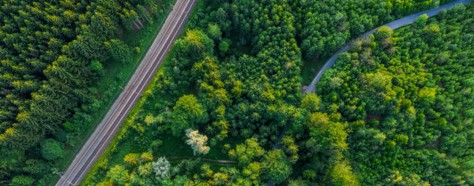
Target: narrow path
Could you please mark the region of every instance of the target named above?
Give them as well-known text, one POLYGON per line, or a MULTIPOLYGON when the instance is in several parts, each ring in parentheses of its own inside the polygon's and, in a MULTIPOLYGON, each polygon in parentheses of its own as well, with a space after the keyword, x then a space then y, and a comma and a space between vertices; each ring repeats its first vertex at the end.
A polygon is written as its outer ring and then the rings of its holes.
POLYGON ((120 95, 114 103, 104 118, 76 156, 71 164, 55 185, 58 186, 79 185, 89 170, 101 155, 105 151, 126 117, 140 97, 142 93, 150 82, 167 54, 168 51, 180 33, 189 16, 189 15, 197 0, 177 0, 160 31, 150 48, 137 69, 120 95))
MULTIPOLYGON (((428 17, 432 17, 436 15, 441 11, 446 9, 450 9, 459 4, 466 4, 472 1, 470 0, 455 0, 451 2, 429 10, 419 12, 402 18, 386 24, 381 26, 388 26, 394 30, 401 27, 411 24, 420 16, 424 14, 428 15, 428 17)), ((311 93, 315 92, 316 85, 320 80, 325 71, 333 66, 338 57, 340 53, 348 51, 351 46, 349 41, 345 46, 336 52, 325 64, 318 73, 313 80, 310 85, 308 85, 304 92, 307 93, 311 93)), ((366 37, 370 35, 376 31, 378 27, 367 32, 360 36, 354 39, 355 40, 361 39, 366 37)))

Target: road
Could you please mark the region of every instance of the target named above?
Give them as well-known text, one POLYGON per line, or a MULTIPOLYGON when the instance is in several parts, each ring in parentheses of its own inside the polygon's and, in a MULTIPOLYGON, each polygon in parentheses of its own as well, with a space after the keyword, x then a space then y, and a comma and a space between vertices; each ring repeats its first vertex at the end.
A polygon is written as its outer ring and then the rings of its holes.
MULTIPOLYGON (((424 14, 428 15, 430 17, 437 15, 441 10, 453 8, 456 4, 465 4, 471 2, 471 0, 456 0, 451 2, 429 10, 419 12, 402 18, 386 24, 381 26, 388 26, 394 30, 401 27, 408 25, 412 23, 420 16, 424 14)), ((310 85, 307 86, 304 92, 307 93, 311 93, 315 92, 316 85, 319 81, 326 70, 332 67, 337 59, 340 53, 348 51, 351 46, 349 41, 345 46, 336 52, 325 64, 318 73, 313 80, 310 85)), ((362 38, 366 37, 375 32, 377 28, 372 30, 365 33, 354 40, 362 39, 362 38)))
POLYGON ((79 152, 69 167, 57 182, 56 186, 60 186, 79 185, 82 180, 90 169, 108 146, 122 123, 140 97, 144 90, 153 78, 157 70, 174 42, 181 32, 190 14, 192 9, 196 3, 196 0, 177 0, 161 29, 142 61, 124 89, 112 106, 102 121, 79 152))

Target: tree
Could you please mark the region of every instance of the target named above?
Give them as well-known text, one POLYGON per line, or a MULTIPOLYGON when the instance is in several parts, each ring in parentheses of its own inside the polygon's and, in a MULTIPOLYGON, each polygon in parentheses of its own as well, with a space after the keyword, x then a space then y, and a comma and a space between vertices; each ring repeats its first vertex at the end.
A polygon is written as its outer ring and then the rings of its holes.
POLYGON ((199 30, 195 29, 196 30, 188 30, 182 41, 186 49, 185 50, 195 54, 191 54, 191 59, 198 59, 199 61, 199 55, 195 55, 198 54, 202 54, 207 53, 212 54, 214 44, 213 40, 209 38, 206 34, 199 30))
POLYGON ((91 18, 91 30, 93 30, 96 35, 97 38, 110 38, 115 36, 117 32, 118 29, 117 24, 110 16, 105 14, 105 13, 99 11, 95 11, 93 16, 91 18))
POLYGON ((347 185, 356 186, 360 185, 360 184, 357 179, 356 174, 355 176, 352 172, 352 168, 348 165, 347 161, 338 161, 334 167, 331 172, 331 182, 335 185, 339 186, 343 186, 347 185))
POLYGON ((148 162, 153 160, 153 154, 150 152, 145 152, 141 154, 140 159, 141 162, 148 162))
POLYGON ((155 174, 156 179, 161 180, 169 178, 171 165, 168 160, 164 157, 160 157, 157 161, 152 163, 152 167, 155 174))
POLYGON ((227 39, 222 40, 219 44, 219 50, 221 55, 225 55, 226 54, 228 50, 231 45, 231 41, 227 39))
POLYGON ((124 158, 124 162, 128 164, 129 165, 134 166, 138 165, 140 161, 139 154, 133 153, 129 153, 131 154, 127 154, 124 158))
POLYGON ((229 156, 238 160, 240 165, 246 165, 250 163, 251 161, 264 155, 265 153, 264 149, 260 146, 256 138, 252 138, 245 140, 245 142, 246 143, 237 145, 236 148, 229 151, 229 156))
POLYGON ((148 10, 143 6, 142 5, 138 5, 137 8, 138 12, 142 18, 143 18, 147 21, 151 23, 153 23, 153 19, 150 14, 148 10))
POLYGON ((440 38, 441 34, 441 29, 438 24, 430 24, 426 26, 425 27, 423 30, 423 35, 425 39, 431 43, 431 41, 435 40, 439 38, 440 38))
POLYGON ((257 162, 253 162, 249 164, 248 165, 248 166, 244 168, 242 172, 243 176, 245 176, 249 179, 254 181, 252 182, 257 185, 261 182, 260 179, 261 179, 262 169, 261 163, 257 162))
POLYGON ((211 147, 206 146, 207 140, 208 140, 207 136, 200 134, 199 135, 199 131, 190 129, 186 129, 186 135, 188 138, 188 140, 186 140, 186 143, 192 147, 194 156, 201 154, 205 155, 206 154, 209 152, 210 148, 211 147))
POLYGON ((289 162, 288 161, 286 156, 282 150, 279 149, 270 151, 266 154, 265 153, 264 159, 262 163, 262 168, 263 166, 265 176, 267 179, 279 184, 286 180, 292 172, 292 168, 289 162))
POLYGON ((301 107, 305 109, 310 112, 315 112, 319 110, 320 106, 320 99, 316 94, 312 93, 310 94, 306 94, 303 98, 301 102, 301 107))
POLYGON ((12 181, 10 185, 11 186, 29 186, 33 185, 33 184, 35 180, 32 178, 28 176, 20 175, 21 176, 17 176, 13 177, 12 181))
POLYGON ((206 122, 208 118, 207 114, 204 109, 202 105, 198 102, 195 96, 191 95, 185 95, 178 99, 178 100, 173 108, 172 116, 173 120, 171 127, 172 132, 174 136, 180 136, 185 129, 195 127, 197 124, 206 122))
POLYGON ((390 39, 392 37, 393 31, 390 27, 386 26, 382 26, 378 28, 374 34, 375 39, 378 41, 384 41, 382 40, 390 39))
POLYGON ((209 24, 208 26, 207 33, 210 38, 216 40, 220 40, 221 38, 222 33, 220 27, 218 25, 214 24, 209 24))
POLYGON ((31 174, 38 175, 42 175, 46 172, 47 172, 49 168, 46 162, 41 160, 32 159, 25 161, 25 166, 23 167, 23 171, 24 171, 31 174))
POLYGON ((103 72, 103 67, 102 63, 101 63, 97 60, 93 60, 90 65, 90 67, 91 71, 95 73, 100 74, 103 72))
POLYGON ((156 120, 154 116, 150 114, 148 114, 145 118, 144 120, 145 124, 149 125, 148 126, 155 123, 155 119, 156 120))
POLYGON ((429 18, 428 15, 424 14, 420 16, 415 20, 415 21, 414 25, 419 28, 423 28, 425 26, 428 19, 429 18))
POLYGON ((53 139, 46 139, 48 140, 44 140, 41 145, 41 153, 44 159, 45 158, 47 160, 54 160, 62 158, 64 155, 64 148, 62 143, 57 141, 53 139))
POLYGON ((291 164, 295 164, 298 161, 299 157, 298 152, 299 148, 298 145, 295 144, 295 139, 289 136, 285 136, 281 139, 281 143, 285 152, 288 156, 289 161, 291 164))
POLYGON ((124 167, 120 165, 116 165, 110 169, 107 173, 107 177, 111 179, 114 183, 120 185, 124 185, 129 179, 129 175, 128 170, 124 167))
POLYGON ((376 32, 374 34, 375 40, 379 43, 381 43, 383 47, 387 47, 388 46, 392 43, 392 37, 393 31, 390 27, 386 26, 381 26, 383 27, 378 28, 376 32))
POLYGON ((121 62, 123 64, 129 62, 130 58, 130 49, 127 44, 126 45, 123 41, 116 39, 112 39, 106 42, 105 41, 105 46, 106 46, 113 60, 121 62))
POLYGON ((154 171, 153 168, 152 162, 148 162, 148 163, 143 164, 138 167, 137 171, 140 176, 145 177, 149 175, 154 171))

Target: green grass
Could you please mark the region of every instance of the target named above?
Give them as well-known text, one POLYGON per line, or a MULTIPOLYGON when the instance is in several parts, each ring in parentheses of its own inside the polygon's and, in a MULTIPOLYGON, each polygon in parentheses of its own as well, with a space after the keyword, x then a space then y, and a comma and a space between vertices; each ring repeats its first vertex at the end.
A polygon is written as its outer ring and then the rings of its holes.
POLYGON ((302 81, 303 85, 309 85, 313 79, 324 65, 329 58, 328 56, 328 58, 316 59, 316 58, 308 60, 304 60, 303 62, 303 66, 301 72, 302 81))
MULTIPOLYGON (((141 48, 140 52, 131 52, 130 62, 125 64, 111 60, 104 62, 104 74, 94 87, 98 90, 99 94, 98 99, 101 100, 101 105, 97 112, 92 115, 92 120, 88 126, 84 127, 87 130, 75 137, 74 144, 65 150, 65 158, 57 161, 54 166, 61 171, 65 171, 72 162, 76 155, 85 143, 106 114, 114 102, 120 94, 123 89, 120 87, 125 87, 131 77, 148 50, 164 22, 171 9, 170 2, 174 2, 176 0, 165 0, 167 10, 162 12, 157 15, 153 23, 146 25, 142 30, 134 32, 128 32, 123 35, 128 36, 121 39, 133 50, 137 47, 141 48)), ((56 177, 56 179, 51 179, 48 185, 54 185, 60 177, 56 177)))

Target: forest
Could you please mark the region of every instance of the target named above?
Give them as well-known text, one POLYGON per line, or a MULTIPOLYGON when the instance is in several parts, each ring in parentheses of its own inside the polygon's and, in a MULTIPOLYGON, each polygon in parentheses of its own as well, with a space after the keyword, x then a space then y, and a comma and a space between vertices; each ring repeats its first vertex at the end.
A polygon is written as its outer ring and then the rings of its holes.
POLYGON ((347 123, 351 133, 347 138, 348 148, 348 157, 352 163, 354 172, 358 174, 362 184, 378 183, 384 181, 390 184, 415 185, 472 185, 474 176, 474 144, 472 140, 474 136, 473 113, 474 42, 473 37, 474 6, 470 5, 466 6, 457 6, 449 11, 443 11, 434 19, 428 19, 426 15, 419 17, 413 25, 394 31, 387 27, 380 27, 372 37, 353 42, 354 49, 340 56, 334 69, 329 70, 317 91, 321 101, 338 107, 338 111, 347 123))
MULTIPOLYGON (((125 1, 111 0, 83 1, 75 0, 29 1, 1 0, 0 5, 0 156, 0 185, 53 185, 52 181, 58 179, 61 171, 57 165, 58 161, 68 161, 66 155, 73 157, 75 141, 87 133, 88 127, 93 127, 93 115, 107 103, 103 100, 112 98, 113 92, 105 92, 97 82, 103 82, 107 79, 114 79, 114 74, 107 73, 122 66, 133 65, 130 61, 138 56, 137 52, 132 54, 133 48, 139 51, 138 45, 128 45, 124 36, 142 29, 163 13, 168 1, 154 0, 129 0, 125 1)), ((125 78, 119 77, 114 82, 125 78)))
POLYGON ((353 38, 380 25, 415 12, 432 8, 449 1, 426 0, 422 1, 374 0, 349 1, 317 0, 296 1, 280 0, 256 1, 213 0, 199 2, 182 36, 176 42, 165 63, 132 112, 112 144, 84 180, 84 185, 310 185, 474 185, 474 130, 473 125, 474 47, 474 8, 471 4, 458 6, 431 19, 421 15, 412 25, 396 30, 381 26, 374 34, 351 43, 353 49, 340 55, 334 68, 327 71, 318 86, 316 94, 302 94, 302 71, 303 63, 320 63, 353 38))

